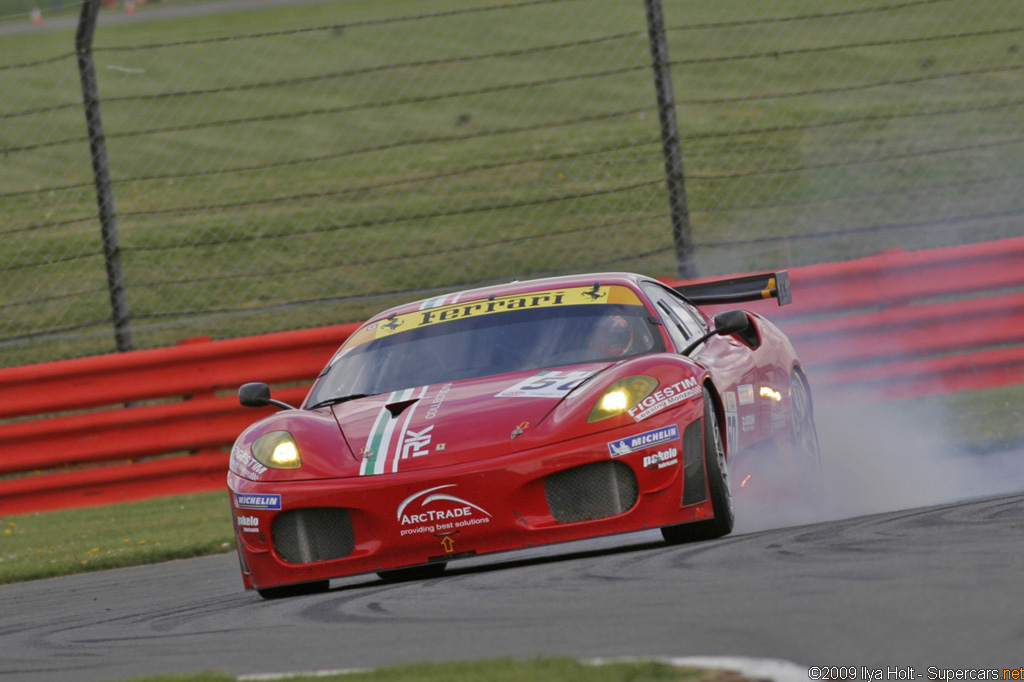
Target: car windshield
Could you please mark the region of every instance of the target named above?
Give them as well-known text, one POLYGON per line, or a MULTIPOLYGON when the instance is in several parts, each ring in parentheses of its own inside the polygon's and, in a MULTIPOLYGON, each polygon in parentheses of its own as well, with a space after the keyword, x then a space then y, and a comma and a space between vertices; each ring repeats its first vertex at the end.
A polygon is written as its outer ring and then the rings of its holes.
MULTIPOLYGON (((350 339, 321 376, 306 402, 313 406, 365 395, 373 395, 421 386, 507 373, 585 363, 615 361, 628 357, 665 350, 662 338, 646 308, 641 305, 602 304, 598 305, 572 305, 501 312, 497 314, 471 316, 369 339, 350 339)), ((391 321, 385 320, 379 324, 386 326, 391 321)))

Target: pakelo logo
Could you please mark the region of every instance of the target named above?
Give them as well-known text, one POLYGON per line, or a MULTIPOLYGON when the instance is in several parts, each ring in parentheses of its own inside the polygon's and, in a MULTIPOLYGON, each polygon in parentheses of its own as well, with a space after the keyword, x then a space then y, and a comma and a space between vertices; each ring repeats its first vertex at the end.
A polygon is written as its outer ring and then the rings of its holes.
POLYGON ((243 532, 259 532, 259 521, 258 517, 252 516, 237 516, 237 523, 243 532))
POLYGON ((459 529, 490 522, 491 514, 481 507, 465 499, 439 491, 454 488, 456 484, 447 484, 420 491, 402 501, 397 509, 396 517, 401 527, 400 535, 402 536, 459 529))
POLYGON ((666 408, 680 403, 701 394, 702 390, 696 379, 691 377, 675 383, 663 389, 656 391, 635 406, 628 410, 629 414, 638 422, 666 408))
POLYGON ((608 447, 611 457, 619 457, 643 449, 659 446, 679 438, 678 426, 673 425, 649 431, 608 443, 608 447))
POLYGON ((678 463, 678 448, 670 448, 670 449, 643 457, 643 464, 644 468, 662 468, 674 465, 678 463))
POLYGON ((241 494, 235 493, 235 504, 236 508, 253 509, 280 510, 282 507, 282 498, 280 494, 241 494))

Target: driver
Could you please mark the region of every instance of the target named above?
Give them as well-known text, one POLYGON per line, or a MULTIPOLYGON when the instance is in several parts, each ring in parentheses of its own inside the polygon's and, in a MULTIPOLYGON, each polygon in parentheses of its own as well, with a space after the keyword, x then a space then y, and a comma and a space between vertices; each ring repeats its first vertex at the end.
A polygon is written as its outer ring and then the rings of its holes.
POLYGON ((621 357, 627 354, 633 343, 633 331, 631 326, 625 318, 619 315, 609 315, 600 319, 589 335, 586 346, 601 353, 603 357, 621 357))

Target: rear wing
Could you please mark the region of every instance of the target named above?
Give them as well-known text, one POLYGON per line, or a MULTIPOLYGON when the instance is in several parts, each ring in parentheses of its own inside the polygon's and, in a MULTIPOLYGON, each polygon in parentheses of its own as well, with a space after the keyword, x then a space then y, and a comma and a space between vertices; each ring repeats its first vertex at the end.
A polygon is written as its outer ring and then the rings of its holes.
POLYGON ((725 279, 673 287, 694 304, 729 304, 773 298, 777 298, 779 306, 792 303, 788 271, 782 271, 725 279))

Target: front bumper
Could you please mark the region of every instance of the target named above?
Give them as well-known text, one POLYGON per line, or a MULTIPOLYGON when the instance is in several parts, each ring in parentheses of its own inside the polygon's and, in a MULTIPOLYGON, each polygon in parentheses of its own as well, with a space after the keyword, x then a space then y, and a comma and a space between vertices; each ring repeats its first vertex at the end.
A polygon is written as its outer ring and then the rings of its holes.
POLYGON ((704 470, 700 403, 685 406, 639 424, 483 461, 412 472, 315 481, 257 482, 229 473, 228 482, 245 588, 262 588, 320 580, 697 521, 713 517, 704 470), (651 445, 623 448, 624 437, 657 432, 651 445), (629 451, 612 456, 610 442, 629 451))

